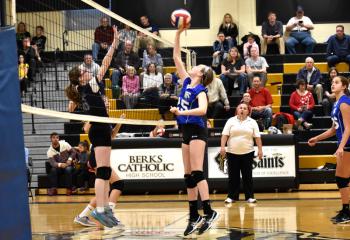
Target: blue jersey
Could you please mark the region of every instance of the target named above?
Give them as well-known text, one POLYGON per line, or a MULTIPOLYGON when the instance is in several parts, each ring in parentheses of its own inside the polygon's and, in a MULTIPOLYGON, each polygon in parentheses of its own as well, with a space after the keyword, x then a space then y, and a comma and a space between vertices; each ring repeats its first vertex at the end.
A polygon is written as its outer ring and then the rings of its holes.
MULTIPOLYGON (((180 111, 189 110, 194 109, 199 107, 197 96, 202 92, 203 92, 207 93, 207 89, 201 84, 200 84, 193 88, 189 87, 191 80, 189 77, 184 80, 182 89, 180 94, 179 97, 177 106, 180 111)), ((187 124, 194 124, 198 125, 203 128, 207 127, 206 126, 206 120, 201 116, 177 116, 177 121, 178 125, 187 124)))
MULTIPOLYGON (((336 102, 335 102, 333 107, 331 115, 333 123, 335 127, 336 131, 336 135, 338 143, 338 145, 339 145, 342 139, 342 136, 344 132, 345 128, 342 115, 340 108, 340 106, 342 103, 350 105, 350 99, 348 96, 344 95, 336 102)), ((347 141, 346 146, 350 146, 350 137, 347 141)))

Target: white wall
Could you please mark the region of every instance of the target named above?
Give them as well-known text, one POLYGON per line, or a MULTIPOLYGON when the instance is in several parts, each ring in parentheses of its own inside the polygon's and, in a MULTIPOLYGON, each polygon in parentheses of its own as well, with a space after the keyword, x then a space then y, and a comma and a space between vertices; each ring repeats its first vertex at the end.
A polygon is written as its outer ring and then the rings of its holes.
MULTIPOLYGON (((212 45, 213 41, 215 41, 217 32, 220 24, 222 22, 223 16, 226 12, 231 13, 239 28, 239 39, 250 31, 256 34, 260 35, 261 31, 261 27, 256 25, 256 7, 255 0, 209 0, 210 4, 210 29, 194 30, 187 30, 187 36, 183 38, 182 44, 186 44, 189 46, 207 46, 212 45)), ((315 29, 311 32, 317 42, 321 43, 326 41, 330 35, 335 34, 335 27, 338 23, 332 24, 315 24, 315 29)), ((165 31, 161 31, 162 37, 172 41, 174 37, 174 31, 169 30, 165 31)), ((350 32, 350 23, 342 23, 345 27, 345 31, 350 32)), ((308 16, 307 11, 304 15, 308 16)), ((309 16, 312 19, 312 16, 309 16)))
MULTIPOLYGON (((250 31, 259 35, 261 31, 261 27, 256 25, 256 7, 255 0, 209 0, 210 8, 209 12, 210 16, 210 29, 189 29, 182 37, 182 46, 211 46, 215 40, 218 29, 225 13, 231 13, 239 28, 239 39, 250 31)), ((62 12, 42 12, 33 14, 41 19, 49 18, 51 20, 44 23, 40 22, 35 22, 29 25, 29 29, 33 34, 34 28, 37 24, 43 25, 48 36, 48 50, 52 50, 57 47, 61 48, 62 44, 61 35, 63 31, 63 17, 62 12)), ((70 32, 69 40, 76 43, 68 46, 68 50, 89 49, 91 48, 93 34, 88 31, 81 31, 77 33, 70 32)), ((335 33, 335 26, 338 24, 315 24, 315 28, 312 33, 317 42, 325 42, 328 37, 335 33)), ((162 30, 160 35, 164 38, 172 42, 174 41, 175 30, 162 30)), ((32 13, 17 14, 18 20, 24 21, 30 19, 35 21, 36 17, 31 17, 32 13)), ((346 31, 350 32, 350 23, 344 24, 346 31)), ((308 17, 312 19, 312 15, 308 17)))

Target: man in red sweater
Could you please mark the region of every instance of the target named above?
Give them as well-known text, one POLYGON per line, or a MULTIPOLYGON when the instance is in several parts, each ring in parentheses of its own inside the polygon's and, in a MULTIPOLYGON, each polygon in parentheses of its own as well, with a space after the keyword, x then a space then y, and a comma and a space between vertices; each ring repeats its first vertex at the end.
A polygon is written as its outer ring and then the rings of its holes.
POLYGON ((250 102, 252 109, 251 117, 256 120, 258 119, 262 119, 264 123, 264 128, 266 129, 270 127, 271 126, 272 114, 272 104, 273 102, 272 97, 269 91, 265 87, 261 87, 261 80, 260 76, 257 75, 253 77, 252 88, 249 92, 251 98, 251 102, 250 102))
POLYGON ((108 50, 113 41, 113 38, 114 34, 112 26, 109 25, 109 21, 107 17, 102 17, 101 20, 101 25, 95 29, 94 38, 94 42, 92 46, 92 51, 93 59, 96 63, 100 49, 108 50))

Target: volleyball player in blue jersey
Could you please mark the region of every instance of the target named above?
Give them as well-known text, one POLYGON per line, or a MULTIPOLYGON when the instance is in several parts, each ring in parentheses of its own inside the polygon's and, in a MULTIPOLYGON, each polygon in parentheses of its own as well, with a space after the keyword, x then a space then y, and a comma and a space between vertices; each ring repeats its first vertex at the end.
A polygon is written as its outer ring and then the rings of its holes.
POLYGON ((177 116, 177 122, 183 135, 182 150, 183 160, 185 173, 184 177, 188 195, 190 216, 188 225, 184 233, 185 236, 190 234, 199 229, 198 233, 201 234, 211 228, 212 224, 218 217, 217 211, 212 210, 210 205, 208 185, 203 173, 203 165, 205 150, 207 139, 206 116, 208 102, 207 97, 207 91, 206 86, 212 82, 213 78, 213 73, 212 69, 204 65, 195 66, 188 73, 186 70, 181 59, 180 44, 180 36, 184 29, 180 29, 176 31, 175 44, 173 52, 173 57, 179 76, 183 82, 183 87, 179 99, 177 107, 171 107, 170 111, 177 116), (197 204, 198 192, 199 192, 203 205, 204 214, 204 218, 198 214, 197 204))
POLYGON ((350 109, 349 84, 349 80, 342 76, 336 76, 332 81, 332 92, 335 94, 336 98, 331 115, 333 123, 332 127, 325 132, 315 137, 311 138, 308 142, 310 146, 314 146, 319 141, 336 135, 338 143, 338 147, 335 153, 337 159, 336 176, 336 182, 340 192, 343 207, 336 216, 330 219, 335 223, 343 223, 350 222, 349 197, 349 188, 350 166, 350 109))
MULTIPOLYGON (((95 188, 96 202, 97 208, 90 214, 103 225, 109 227, 117 226, 117 221, 111 213, 108 203, 109 187, 109 181, 112 171, 110 167, 111 143, 111 128, 109 124, 92 122, 88 135, 91 142, 94 146, 97 166, 96 173, 95 188)), ((97 116, 108 117, 108 116, 101 90, 101 82, 111 62, 116 46, 118 46, 118 34, 117 29, 113 26, 114 34, 114 39, 111 46, 103 60, 102 65, 96 77, 92 77, 91 73, 77 67, 72 68, 69 72, 70 85, 66 89, 66 94, 69 99, 79 105, 86 114, 97 116)))

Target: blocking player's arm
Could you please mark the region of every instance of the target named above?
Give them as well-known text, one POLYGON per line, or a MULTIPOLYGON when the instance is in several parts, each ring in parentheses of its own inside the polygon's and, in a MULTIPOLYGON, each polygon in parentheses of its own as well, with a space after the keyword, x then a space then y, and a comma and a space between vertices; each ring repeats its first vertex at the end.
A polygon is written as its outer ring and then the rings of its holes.
POLYGON ((119 41, 117 28, 114 25, 113 27, 114 35, 114 39, 106 55, 103 60, 99 71, 96 78, 97 78, 98 81, 101 81, 102 79, 109 67, 114 53, 116 48, 118 45, 119 41))

